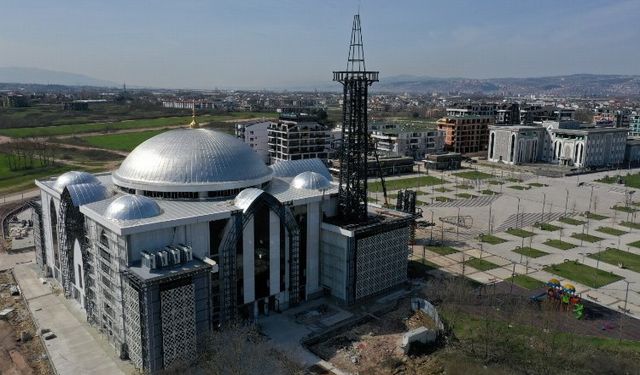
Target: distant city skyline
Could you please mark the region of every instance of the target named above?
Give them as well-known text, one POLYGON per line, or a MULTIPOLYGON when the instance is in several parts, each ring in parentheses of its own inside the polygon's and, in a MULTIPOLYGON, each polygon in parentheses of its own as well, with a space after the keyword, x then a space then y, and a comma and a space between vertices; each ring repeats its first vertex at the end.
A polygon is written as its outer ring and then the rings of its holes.
MULTIPOLYGON (((325 87, 331 83, 331 71, 345 67, 352 16, 358 9, 358 2, 331 0, 320 2, 305 0, 261 1, 201 0, 138 2, 113 1, 107 2, 8 0, 3 6, 0 16, 0 66, 32 67, 75 73, 134 86, 177 88, 266 88, 325 87)), ((480 78, 549 76, 580 73, 609 74, 639 74, 640 49, 636 48, 640 35, 637 18, 640 13, 640 1, 593 0, 520 2, 511 0, 426 2, 418 0, 392 2, 379 0, 360 2, 367 68, 381 71, 381 78, 399 75, 480 78)))

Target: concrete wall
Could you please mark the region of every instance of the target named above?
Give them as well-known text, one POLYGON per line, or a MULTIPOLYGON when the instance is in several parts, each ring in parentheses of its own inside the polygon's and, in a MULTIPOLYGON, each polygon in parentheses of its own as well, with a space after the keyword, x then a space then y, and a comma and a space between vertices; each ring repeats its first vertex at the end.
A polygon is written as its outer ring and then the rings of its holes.
POLYGON ((330 289, 332 296, 346 302, 347 298, 347 254, 352 238, 340 233, 339 228, 323 222, 320 234, 320 283, 322 287, 330 289))
POLYGON ((315 202, 307 204, 307 242, 306 246, 307 250, 306 273, 306 295, 309 296, 320 291, 319 279, 320 259, 320 225, 321 221, 320 202, 315 202))

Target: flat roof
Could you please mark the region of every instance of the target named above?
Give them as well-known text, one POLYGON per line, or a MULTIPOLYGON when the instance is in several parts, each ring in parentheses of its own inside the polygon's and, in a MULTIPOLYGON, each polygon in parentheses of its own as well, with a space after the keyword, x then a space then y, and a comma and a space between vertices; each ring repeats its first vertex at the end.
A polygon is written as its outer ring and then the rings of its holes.
POLYGON ((199 270, 204 270, 211 267, 211 266, 197 259, 192 260, 184 263, 166 267, 160 267, 155 269, 151 269, 142 265, 141 262, 137 262, 137 263, 128 267, 128 272, 132 274, 142 281, 154 281, 169 277, 177 276, 199 270))

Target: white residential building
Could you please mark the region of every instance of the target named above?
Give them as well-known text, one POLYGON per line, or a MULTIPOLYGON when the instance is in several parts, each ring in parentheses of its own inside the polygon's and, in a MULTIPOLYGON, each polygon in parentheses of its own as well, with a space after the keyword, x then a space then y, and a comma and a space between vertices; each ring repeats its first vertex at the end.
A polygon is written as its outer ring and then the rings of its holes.
POLYGON ((236 136, 242 140, 252 148, 256 152, 257 152, 265 163, 269 163, 268 133, 268 129, 271 122, 269 121, 255 121, 253 122, 248 122, 236 124, 235 132, 236 136))

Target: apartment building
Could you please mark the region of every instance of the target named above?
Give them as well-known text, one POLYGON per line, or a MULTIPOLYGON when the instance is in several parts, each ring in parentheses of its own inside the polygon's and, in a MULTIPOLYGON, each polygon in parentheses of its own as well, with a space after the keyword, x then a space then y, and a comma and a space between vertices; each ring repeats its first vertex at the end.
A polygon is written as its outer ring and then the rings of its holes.
POLYGON ((279 161, 307 159, 317 158, 325 161, 328 159, 330 151, 331 129, 310 117, 299 117, 295 120, 285 119, 282 116, 279 121, 270 123, 268 127, 268 146, 270 161, 272 164, 279 161))
POLYGON ((235 136, 247 144, 256 152, 257 152, 265 163, 269 163, 270 157, 269 157, 268 134, 268 129, 271 122, 262 120, 260 121, 256 121, 240 123, 236 124, 235 131, 235 136))
POLYGON ((442 153, 444 146, 445 132, 441 130, 435 129, 409 124, 374 124, 370 127, 371 133, 371 138, 375 145, 377 152, 381 155, 404 156, 409 156, 416 160, 422 160, 426 154, 442 153))
POLYGON ((467 104, 462 106, 457 106, 453 108, 447 108, 447 115, 437 121, 437 128, 445 133, 444 148, 449 151, 465 154, 481 152, 487 150, 488 136, 488 126, 495 122, 496 104, 467 104))

